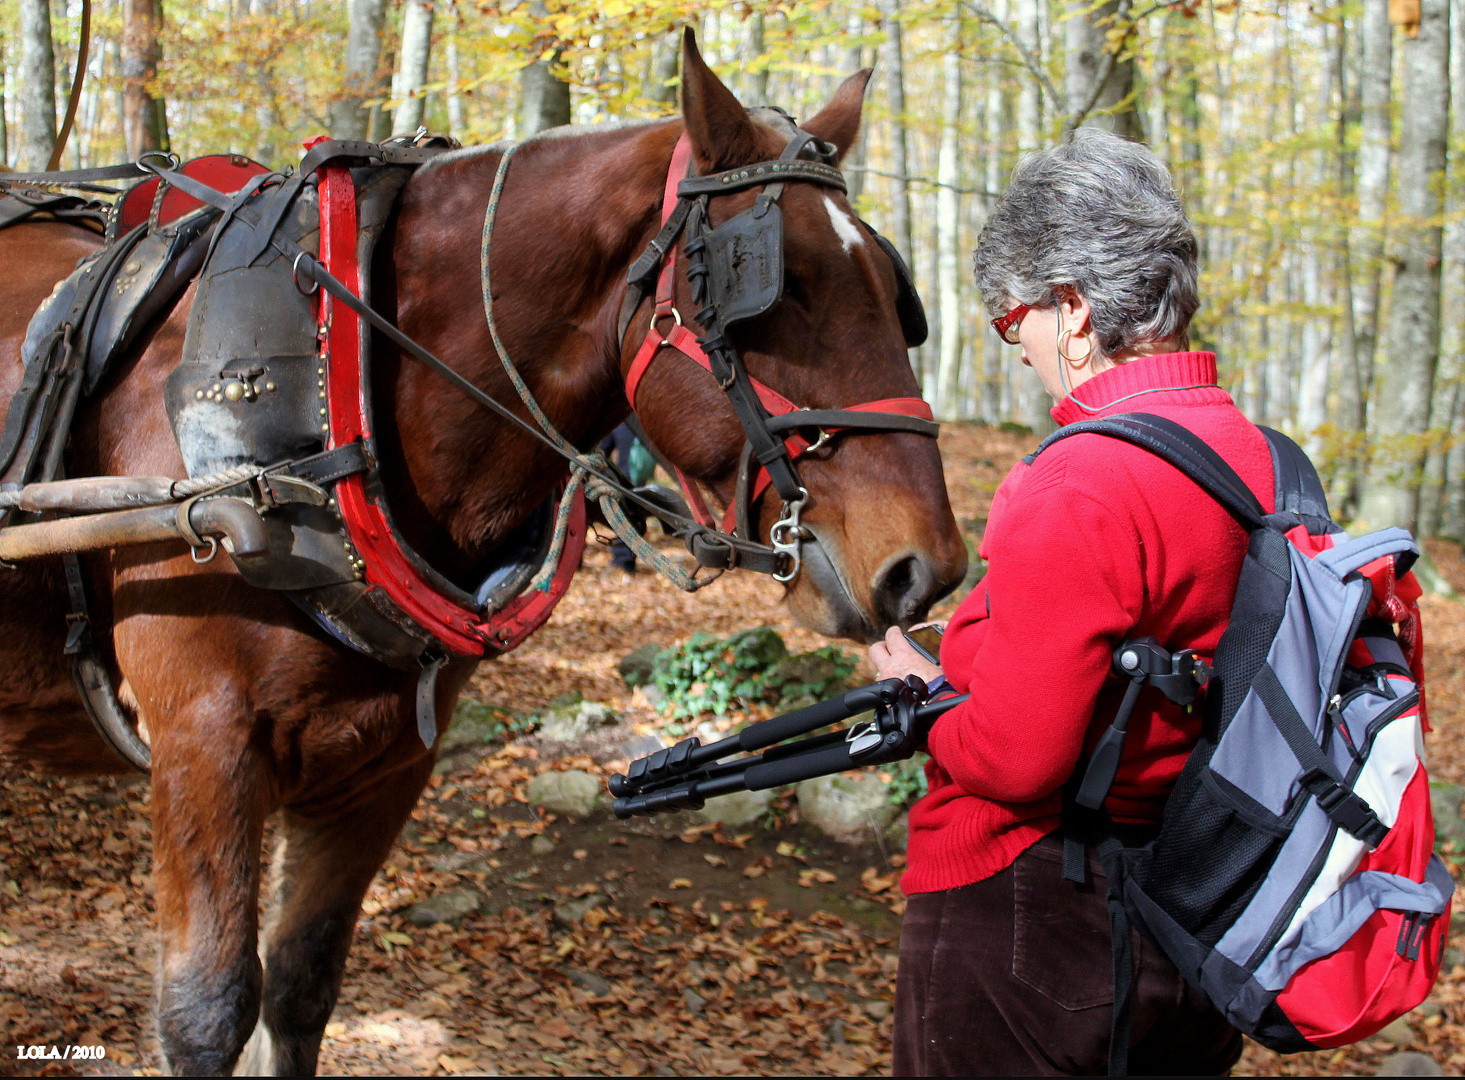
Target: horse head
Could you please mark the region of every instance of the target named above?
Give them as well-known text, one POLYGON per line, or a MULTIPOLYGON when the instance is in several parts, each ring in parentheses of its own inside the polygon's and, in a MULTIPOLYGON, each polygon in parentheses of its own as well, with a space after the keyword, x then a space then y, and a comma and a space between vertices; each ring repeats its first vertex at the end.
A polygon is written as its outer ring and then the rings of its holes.
MULTIPOLYGON (((915 432, 843 430, 797 458, 798 475, 809 496, 799 523, 805 531, 800 572, 786 584, 789 605, 800 622, 826 635, 870 639, 890 624, 910 625, 962 580, 968 558, 948 501, 936 439, 915 432)), ((777 198, 782 217, 782 278, 780 297, 766 311, 727 330, 750 378, 806 409, 831 409, 920 396, 906 348, 911 331, 908 296, 904 328, 898 309, 904 272, 837 187, 791 180, 777 198)), ((745 109, 704 62, 689 31, 684 42, 682 86, 685 130, 698 176, 777 159, 802 130, 822 141, 825 160, 836 165, 858 136, 868 69, 847 78, 824 109, 797 128, 777 109, 745 109)), ((726 506, 734 502, 746 433, 727 396, 708 372, 664 349, 636 386, 635 406, 640 423, 658 451, 726 506)), ((754 206, 766 186, 711 197, 706 204, 707 227, 717 227, 754 206)), ((753 504, 748 523, 765 544, 786 507, 771 486, 753 504)), ((683 259, 675 284, 676 315, 695 331, 698 307, 683 259)), ((628 373, 654 313, 648 303, 623 339, 622 373, 628 373)))

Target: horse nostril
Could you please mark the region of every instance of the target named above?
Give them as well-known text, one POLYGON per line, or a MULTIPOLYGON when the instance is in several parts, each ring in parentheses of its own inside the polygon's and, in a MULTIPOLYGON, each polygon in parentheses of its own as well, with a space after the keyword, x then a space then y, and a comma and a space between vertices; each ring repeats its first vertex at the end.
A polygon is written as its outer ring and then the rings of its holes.
POLYGON ((872 589, 872 598, 877 615, 887 624, 905 623, 923 616, 933 597, 934 576, 924 560, 918 554, 911 554, 897 559, 888 565, 876 576, 872 589))

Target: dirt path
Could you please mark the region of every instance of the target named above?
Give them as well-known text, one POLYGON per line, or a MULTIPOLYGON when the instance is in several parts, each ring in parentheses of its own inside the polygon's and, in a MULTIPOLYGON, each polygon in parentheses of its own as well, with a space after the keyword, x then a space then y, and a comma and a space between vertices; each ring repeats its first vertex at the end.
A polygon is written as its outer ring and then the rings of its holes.
MULTIPOLYGON (((322 1050, 322 1072, 610 1074, 889 1073, 890 1008, 899 924, 898 853, 873 847, 841 847, 795 823, 786 799, 775 818, 782 827, 725 830, 697 827, 686 817, 623 826, 601 813, 579 822, 537 814, 524 801, 528 780, 544 769, 580 768, 600 773, 623 765, 626 745, 668 727, 615 673, 619 657, 648 642, 671 644, 698 629, 721 635, 759 625, 773 626, 795 651, 826 644, 789 623, 767 582, 733 574, 689 597, 645 573, 626 579, 597 547, 549 626, 510 658, 481 667, 471 694, 508 728, 568 691, 612 705, 624 718, 588 748, 558 749, 531 738, 455 747, 369 894, 338 1007, 322 1050), (413 905, 448 898, 477 908, 455 921, 415 926, 413 905)), ((158 1059, 149 1019, 155 958, 146 782, 60 780, 10 777, 0 792, 0 1075, 153 1073, 158 1059), (16 1045, 105 1045, 107 1060, 45 1063, 15 1058, 16 1045)), ((1465 602, 1428 601, 1434 775, 1457 782, 1465 775, 1465 732, 1460 707, 1465 688, 1465 602)), ((979 535, 996 484, 1027 445, 1017 436, 958 427, 942 438, 954 508, 969 536, 979 535)), ((1465 1072, 1465 969, 1464 965, 1441 981, 1436 1017, 1417 1017, 1413 1040, 1453 1073, 1465 1072)), ((1393 1046, 1377 1040, 1344 1050, 1282 1059, 1252 1047, 1239 1072, 1305 1075, 1371 1074, 1393 1046)), ((1438 549, 1440 567, 1465 592, 1465 566, 1455 551, 1438 549)))

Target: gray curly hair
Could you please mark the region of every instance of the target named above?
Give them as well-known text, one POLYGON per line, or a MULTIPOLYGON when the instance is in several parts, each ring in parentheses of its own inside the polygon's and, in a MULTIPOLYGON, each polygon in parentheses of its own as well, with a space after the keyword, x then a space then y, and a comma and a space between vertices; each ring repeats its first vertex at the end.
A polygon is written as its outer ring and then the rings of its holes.
POLYGON ((1064 145, 1024 154, 980 235, 974 258, 975 278, 989 312, 1000 315, 1012 301, 1039 309, 1053 305, 1058 286, 1075 287, 1092 305, 1091 323, 1101 352, 1108 357, 1147 343, 1183 338, 1199 305, 1196 238, 1165 166, 1147 148, 1098 128, 1082 127, 1064 145))

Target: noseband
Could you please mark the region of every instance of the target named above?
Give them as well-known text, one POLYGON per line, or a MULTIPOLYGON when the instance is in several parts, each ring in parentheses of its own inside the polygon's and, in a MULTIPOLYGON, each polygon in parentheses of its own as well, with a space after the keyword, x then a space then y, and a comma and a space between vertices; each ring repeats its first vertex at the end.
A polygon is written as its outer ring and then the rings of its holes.
MULTIPOLYGON (((659 267, 654 309, 647 333, 625 376, 626 396, 634 411, 637 391, 649 365, 666 347, 678 351, 709 372, 727 395, 747 438, 741 454, 735 495, 721 526, 736 541, 755 542, 752 508, 771 484, 782 500, 782 513, 771 529, 770 543, 780 562, 771 575, 782 583, 792 581, 801 567, 801 543, 814 537, 799 521, 809 497, 795 460, 843 432, 904 432, 934 437, 940 432, 928 404, 919 397, 890 398, 831 409, 805 409, 750 376, 727 332, 734 324, 763 315, 781 300, 784 277, 783 221, 778 202, 787 182, 802 182, 847 191, 843 175, 833 163, 834 147, 800 130, 778 158, 701 177, 691 173, 691 142, 684 132, 676 145, 666 181, 661 230, 628 272, 629 288, 621 310, 620 339, 647 295, 646 284, 659 267), (681 234, 693 301, 702 306, 694 318, 705 332, 698 338, 686 324, 673 299, 679 258, 676 242, 681 234), (752 206, 715 228, 710 223, 710 199, 757 187, 763 188, 752 206)), ((698 523, 715 530, 714 520, 695 484, 678 469, 678 479, 698 523)), ((914 331, 905 309, 920 306, 897 255, 892 255, 898 281, 903 283, 901 315, 908 341, 914 331)))

